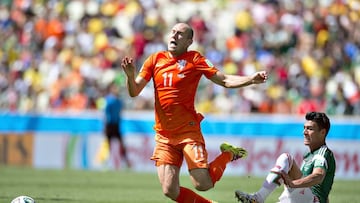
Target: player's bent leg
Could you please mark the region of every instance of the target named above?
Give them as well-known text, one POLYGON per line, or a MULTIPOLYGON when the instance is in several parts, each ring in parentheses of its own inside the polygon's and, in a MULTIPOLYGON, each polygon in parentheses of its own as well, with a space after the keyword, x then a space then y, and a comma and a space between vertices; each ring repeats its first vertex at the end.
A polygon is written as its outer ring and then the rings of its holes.
POLYGON ((185 145, 184 144, 183 151, 184 157, 188 167, 190 176, 193 184, 196 189, 200 191, 204 191, 208 190, 214 186, 213 182, 211 177, 209 173, 208 154, 204 144, 200 142, 192 142, 185 145))
POLYGON ((192 182, 195 188, 200 191, 206 191, 212 188, 213 188, 214 185, 210 176, 207 168, 196 168, 198 169, 193 169, 189 171, 192 182))
POLYGON ((300 169, 300 168, 294 160, 292 167, 291 168, 291 169, 288 174, 289 174, 289 176, 293 179, 298 179, 302 177, 303 175, 300 169))
POLYGON ((299 167, 296 163, 293 157, 288 153, 282 153, 277 159, 275 165, 276 166, 272 168, 271 171, 276 173, 282 171, 288 173, 290 177, 291 177, 294 179, 298 179, 302 177, 302 175, 301 171, 299 167))
MULTIPOLYGON (((293 171, 294 173, 290 175, 295 175, 297 170, 298 170, 301 175, 301 172, 296 165, 296 164, 293 158, 290 154, 286 153, 282 153, 277 159, 275 163, 275 165, 270 171, 266 177, 261 188, 256 192, 252 194, 248 194, 237 190, 235 194, 239 201, 244 202, 264 202, 267 197, 279 186, 282 185, 283 181, 279 172, 285 172, 289 174, 293 171)), ((294 178, 297 176, 290 176, 294 178)), ((299 177, 295 178, 298 179, 299 177)))
POLYGON ((179 194, 180 189, 179 180, 179 171, 180 171, 179 167, 172 165, 165 164, 157 167, 158 175, 159 180, 162 187, 163 194, 169 198, 175 201, 179 194))
POLYGON ((281 153, 276 160, 275 165, 275 166, 270 170, 274 172, 278 172, 282 171, 288 173, 291 169, 293 165, 294 161, 293 157, 288 153, 281 153))

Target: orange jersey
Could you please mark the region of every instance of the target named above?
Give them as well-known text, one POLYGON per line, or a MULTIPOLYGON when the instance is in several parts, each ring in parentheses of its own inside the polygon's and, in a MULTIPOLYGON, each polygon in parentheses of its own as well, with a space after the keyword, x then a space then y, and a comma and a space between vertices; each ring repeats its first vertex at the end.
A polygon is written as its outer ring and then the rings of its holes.
POLYGON ((155 124, 154 129, 159 133, 165 136, 172 134, 180 134, 196 130, 196 131, 200 131, 200 123, 203 118, 203 115, 197 113, 194 106, 194 103, 196 92, 201 76, 204 75, 208 78, 210 78, 218 71, 206 58, 196 51, 189 51, 176 58, 172 58, 167 50, 150 55, 145 62, 138 75, 150 82, 151 77, 153 80, 155 96, 155 124))

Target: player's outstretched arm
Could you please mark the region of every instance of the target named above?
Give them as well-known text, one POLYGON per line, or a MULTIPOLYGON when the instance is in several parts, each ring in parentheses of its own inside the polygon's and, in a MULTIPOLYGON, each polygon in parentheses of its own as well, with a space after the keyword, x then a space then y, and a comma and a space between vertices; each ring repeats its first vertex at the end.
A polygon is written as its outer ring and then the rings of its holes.
POLYGON ((148 81, 147 81, 143 78, 138 76, 135 80, 136 74, 135 72, 136 68, 133 64, 133 59, 128 57, 126 57, 122 59, 121 67, 122 67, 126 75, 127 79, 127 88, 130 96, 133 97, 138 96, 143 88, 144 88, 148 81))
POLYGON ((223 72, 218 71, 210 80, 217 84, 218 84, 227 88, 237 88, 246 86, 254 84, 258 84, 266 82, 268 76, 266 71, 261 71, 257 72, 252 75, 248 76, 232 75, 228 75, 221 73, 223 72))
POLYGON ((299 179, 293 179, 286 173, 282 171, 280 172, 274 172, 281 176, 284 182, 284 184, 291 188, 299 188, 310 187, 319 184, 321 184, 326 174, 325 170, 321 168, 315 168, 311 174, 305 177, 303 177, 299 179))

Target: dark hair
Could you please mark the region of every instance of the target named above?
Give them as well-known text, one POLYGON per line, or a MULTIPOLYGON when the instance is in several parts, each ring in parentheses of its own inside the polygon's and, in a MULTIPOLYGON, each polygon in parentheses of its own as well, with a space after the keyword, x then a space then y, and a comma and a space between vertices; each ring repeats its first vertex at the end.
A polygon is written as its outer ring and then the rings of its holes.
POLYGON ((318 125, 320 129, 326 129, 326 133, 325 137, 327 135, 330 129, 330 121, 326 114, 321 112, 308 112, 305 117, 306 119, 314 122, 318 125))

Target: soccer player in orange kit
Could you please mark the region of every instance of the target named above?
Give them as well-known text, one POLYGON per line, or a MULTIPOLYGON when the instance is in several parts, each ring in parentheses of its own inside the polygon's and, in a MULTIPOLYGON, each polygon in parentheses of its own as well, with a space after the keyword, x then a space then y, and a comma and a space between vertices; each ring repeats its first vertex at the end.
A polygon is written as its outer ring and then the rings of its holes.
POLYGON ((255 84, 264 83, 268 78, 266 71, 259 71, 250 76, 226 75, 221 72, 215 67, 206 58, 196 51, 188 51, 188 47, 192 44, 194 32, 192 28, 186 23, 178 23, 172 28, 168 44, 168 50, 155 53, 151 55, 147 58, 137 76, 135 72, 136 68, 133 63, 133 59, 128 57, 123 57, 121 65, 127 77, 127 85, 128 91, 131 97, 138 96, 148 82, 152 79, 155 91, 155 121, 154 130, 157 132, 155 137, 156 143, 155 149, 151 159, 155 161, 156 166, 163 193, 169 198, 180 203, 205 203, 214 202, 201 196, 189 189, 180 186, 179 179, 180 169, 184 158, 187 163, 190 176, 193 184, 196 189, 200 191, 205 191, 213 188, 215 183, 221 178, 228 163, 239 158, 244 158, 247 154, 246 150, 239 147, 235 147, 225 142, 220 146, 221 154, 208 164, 208 154, 205 147, 205 141, 201 132, 200 123, 204 117, 201 114, 196 112, 194 105, 195 96, 200 77, 204 75, 213 82, 227 88, 237 88, 255 84))

